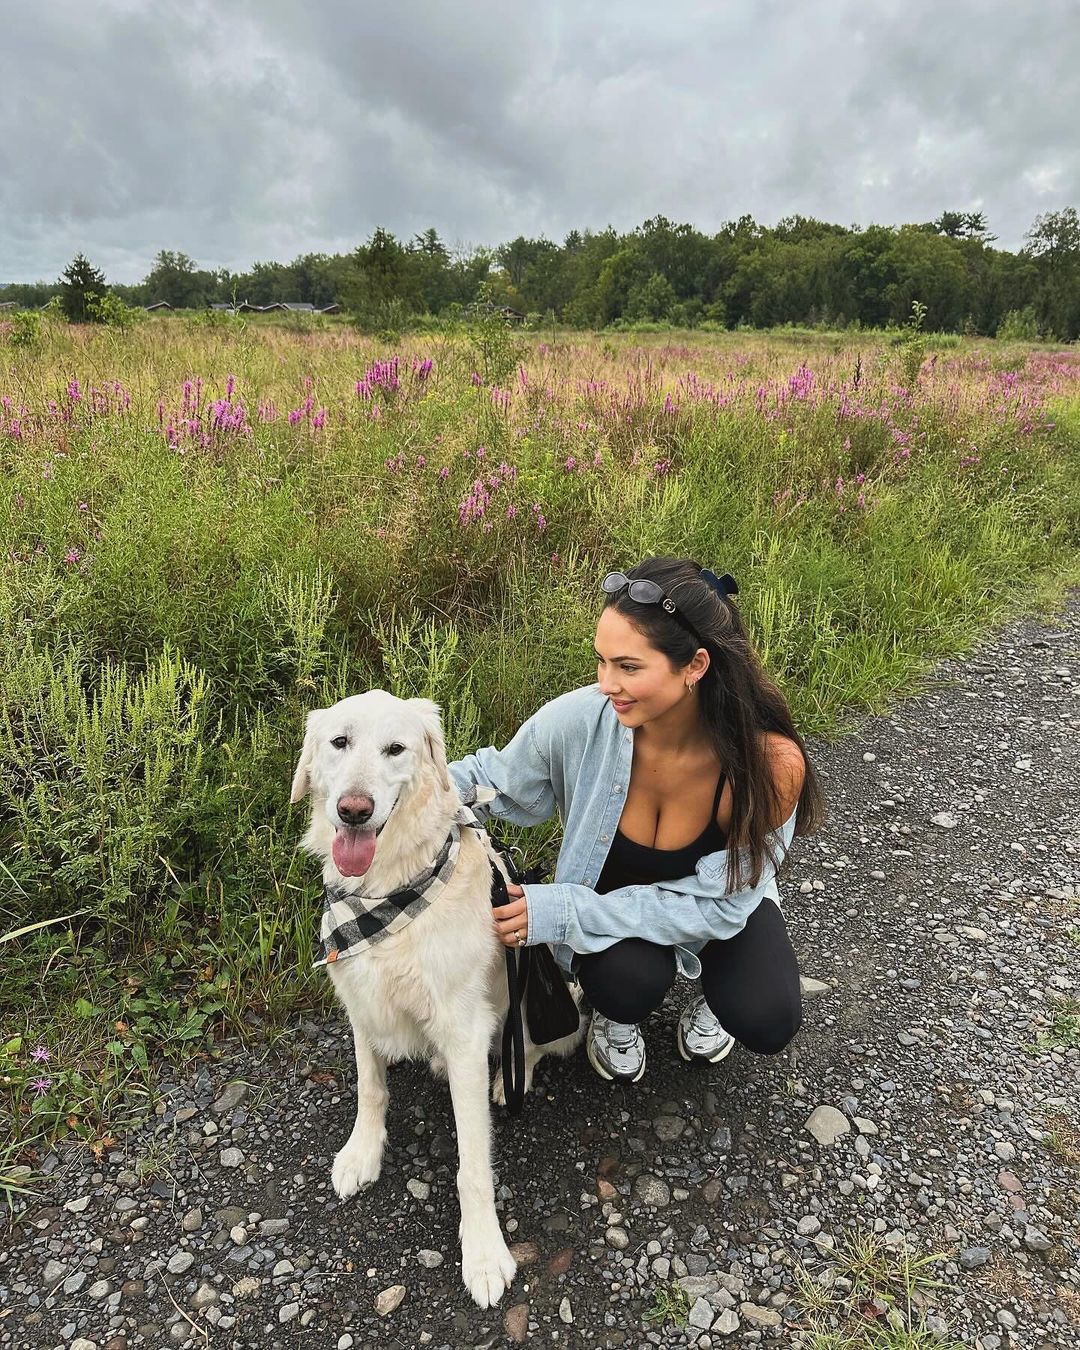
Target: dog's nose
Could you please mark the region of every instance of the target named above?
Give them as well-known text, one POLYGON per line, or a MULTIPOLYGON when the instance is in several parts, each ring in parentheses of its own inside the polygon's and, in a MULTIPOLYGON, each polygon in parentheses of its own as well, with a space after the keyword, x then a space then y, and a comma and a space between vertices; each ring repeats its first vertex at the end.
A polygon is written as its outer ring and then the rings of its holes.
POLYGON ((344 823, 351 825, 360 825, 366 823, 372 815, 374 808, 373 800, 368 794, 345 794, 338 800, 337 811, 340 818, 344 823))

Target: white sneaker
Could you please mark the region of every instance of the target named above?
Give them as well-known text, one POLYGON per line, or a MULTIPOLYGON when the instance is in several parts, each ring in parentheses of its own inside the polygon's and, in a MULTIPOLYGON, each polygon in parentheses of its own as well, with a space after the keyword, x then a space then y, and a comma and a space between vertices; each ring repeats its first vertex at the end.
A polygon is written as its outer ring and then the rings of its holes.
POLYGON ((729 1054, 735 1043, 733 1036, 723 1028, 709 1007, 702 995, 685 1006, 679 1019, 677 1031, 677 1041, 680 1054, 684 1060, 701 1059, 714 1063, 721 1061, 729 1054))
POLYGON ((640 1081, 645 1069, 645 1042, 638 1025, 617 1023, 594 1010, 590 1023, 587 1040, 587 1052, 589 1060, 598 1074, 607 1081, 620 1080, 634 1082, 640 1081))

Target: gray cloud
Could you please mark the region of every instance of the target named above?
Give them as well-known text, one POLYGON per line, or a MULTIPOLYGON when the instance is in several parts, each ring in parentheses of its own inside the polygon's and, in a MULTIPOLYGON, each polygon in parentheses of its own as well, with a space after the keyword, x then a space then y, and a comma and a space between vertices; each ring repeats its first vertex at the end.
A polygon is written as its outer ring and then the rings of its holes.
POLYGON ((570 228, 631 228, 656 212, 710 231, 746 212, 767 225, 796 212, 844 224, 925 220, 945 209, 984 210, 1003 247, 1016 248, 1037 213, 1080 203, 1080 25, 1074 0, 1045 0, 1036 10, 999 1, 821 0, 797 6, 775 0, 693 0, 664 7, 639 3, 411 0, 398 6, 300 0, 40 0, 5 8, 5 58, 0 100, 0 281, 52 279, 80 249, 114 281, 139 281, 161 248, 185 251, 203 267, 247 268, 255 261, 352 248, 381 223, 404 237, 433 224, 451 243, 494 243, 524 232, 560 239, 570 228))

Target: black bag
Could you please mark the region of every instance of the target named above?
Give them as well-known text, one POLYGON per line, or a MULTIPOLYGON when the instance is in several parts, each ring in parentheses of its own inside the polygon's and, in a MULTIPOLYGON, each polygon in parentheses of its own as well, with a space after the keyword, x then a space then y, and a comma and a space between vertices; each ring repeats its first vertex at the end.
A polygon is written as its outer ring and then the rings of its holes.
MULTIPOLYGON (((524 990, 523 997, 524 1013, 532 1042, 537 1045, 547 1044, 576 1032, 579 1026, 580 1014, 550 947, 544 943, 522 949, 517 954, 518 981, 524 990)), ((541 884, 545 872, 538 866, 523 872, 519 871, 506 845, 492 836, 492 843, 503 859, 512 881, 516 884, 541 884)))
MULTIPOLYGON (((525 1014, 531 1039, 535 1045, 547 1044, 572 1034, 578 1030, 580 1015, 579 1010, 568 988, 562 971, 547 943, 522 949, 522 956, 527 959, 524 996, 525 1014)), ((542 869, 534 868, 523 874, 522 882, 540 884, 543 874, 542 869)))

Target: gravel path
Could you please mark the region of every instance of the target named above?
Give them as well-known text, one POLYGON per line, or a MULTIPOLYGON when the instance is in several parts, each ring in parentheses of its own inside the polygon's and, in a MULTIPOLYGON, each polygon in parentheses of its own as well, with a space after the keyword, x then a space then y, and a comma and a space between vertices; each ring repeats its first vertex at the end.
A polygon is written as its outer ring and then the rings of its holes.
POLYGON ((259 1056, 238 1050, 165 1091, 162 1111, 99 1164, 74 1148, 49 1158, 51 1195, 5 1225, 0 1241, 0 1347, 323 1346, 682 1345, 799 1344, 799 1267, 839 1300, 852 1287, 841 1254, 851 1232, 878 1234, 881 1250, 948 1253, 930 1272, 944 1284, 920 1307, 931 1328, 982 1349, 1080 1345, 1080 1017, 1068 1018, 1079 976, 1080 594, 1074 592, 1058 621, 1022 620, 929 676, 923 692, 837 746, 814 746, 830 803, 830 822, 818 837, 798 842, 783 894, 804 972, 825 986, 807 999, 805 1027, 787 1052, 768 1059, 739 1050, 713 1071, 684 1066, 674 1046, 674 1019, 690 988, 683 983, 648 1025, 649 1070, 636 1088, 603 1085, 580 1055, 542 1065, 525 1124, 497 1118, 495 1148, 500 1212, 522 1269, 500 1307, 482 1314, 460 1285, 453 1126, 447 1089, 414 1064, 392 1069, 388 1154, 380 1182, 357 1200, 340 1204, 329 1187, 331 1157, 352 1124, 352 1054, 343 1018, 304 1027, 292 1046, 259 1056), (644 1320, 674 1281, 688 1294, 689 1325, 644 1320))

